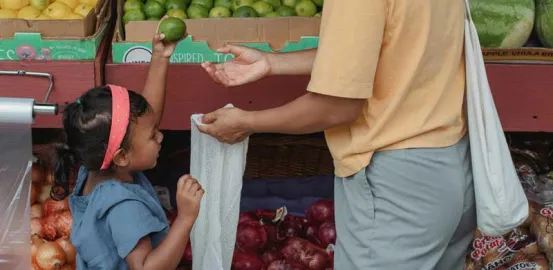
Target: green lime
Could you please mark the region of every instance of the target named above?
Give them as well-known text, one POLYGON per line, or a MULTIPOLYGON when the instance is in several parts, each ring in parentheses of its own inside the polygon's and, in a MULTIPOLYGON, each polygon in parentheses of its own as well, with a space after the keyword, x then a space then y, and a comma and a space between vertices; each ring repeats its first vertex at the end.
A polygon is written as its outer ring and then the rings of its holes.
POLYGON ((166 10, 179 9, 184 10, 182 11, 186 10, 187 5, 185 1, 186 0, 167 0, 166 4, 165 5, 166 10))
POLYGON ((233 17, 239 17, 243 18, 252 17, 258 17, 258 15, 255 10, 252 7, 248 6, 241 6, 234 12, 233 17))
POLYGON ((180 9, 172 9, 168 11, 167 11, 166 15, 170 17, 175 17, 183 20, 188 18, 184 10, 180 9))
POLYGON ((146 19, 146 17, 142 10, 136 9, 132 9, 134 10, 130 10, 124 14, 123 18, 123 22, 126 23, 132 21, 142 21, 146 19))
POLYGON ((294 8, 298 2, 300 0, 282 0, 282 4, 286 6, 288 6, 294 8))
POLYGON ((185 22, 181 19, 174 17, 170 17, 168 18, 163 20, 159 25, 159 33, 163 34, 165 35, 164 40, 165 40, 169 42, 174 42, 179 40, 183 38, 186 32, 186 26, 185 22))
POLYGON ((253 4, 252 7, 260 17, 265 17, 266 15, 267 14, 273 11, 273 6, 272 6, 268 3, 264 1, 258 1, 253 4))
POLYGON ((288 6, 285 6, 285 5, 278 8, 277 8, 276 12, 278 12, 281 17, 285 17, 296 16, 296 13, 294 9, 288 6))
POLYGON ((147 2, 146 3, 144 7, 144 12, 147 18, 157 18, 157 20, 161 19, 161 18, 165 13, 165 9, 163 5, 159 2, 157 1, 151 0, 147 2))
POLYGON ((310 0, 302 0, 296 4, 295 9, 297 16, 304 17, 313 17, 317 12, 317 6, 310 0))
POLYGON ((268 3, 275 9, 276 9, 282 5, 280 0, 262 0, 268 3))
POLYGON ((226 18, 231 17, 231 12, 228 8, 222 7, 215 7, 210 10, 209 15, 210 18, 226 18))
POLYGON ((319 12, 315 14, 314 17, 321 17, 322 16, 321 12, 319 12))
POLYGON ((215 0, 214 5, 214 7, 222 7, 226 8, 230 10, 232 6, 232 0, 215 0))
POLYGON ((237 10, 239 8, 243 6, 250 6, 250 7, 257 1, 255 0, 233 0, 231 8, 233 12, 237 10))
POLYGON ((319 7, 323 7, 324 3, 324 0, 313 0, 313 1, 315 4, 316 5, 319 7))
POLYGON ((161 18, 154 17, 150 17, 145 20, 150 21, 159 21, 160 19, 161 18))
POLYGON ((209 10, 214 6, 214 1, 212 0, 192 0, 191 4, 196 5, 204 6, 205 7, 209 10))
POLYGON ((208 18, 209 16, 209 11, 206 7, 198 5, 193 4, 189 6, 187 12, 188 18, 193 19, 208 18))
POLYGON ((126 13, 131 10, 135 9, 142 10, 143 6, 144 8, 144 3, 140 0, 127 0, 124 4, 124 12, 126 13))
POLYGON ((280 14, 278 12, 274 11, 272 12, 271 12, 265 15, 266 18, 276 18, 280 17, 280 14))

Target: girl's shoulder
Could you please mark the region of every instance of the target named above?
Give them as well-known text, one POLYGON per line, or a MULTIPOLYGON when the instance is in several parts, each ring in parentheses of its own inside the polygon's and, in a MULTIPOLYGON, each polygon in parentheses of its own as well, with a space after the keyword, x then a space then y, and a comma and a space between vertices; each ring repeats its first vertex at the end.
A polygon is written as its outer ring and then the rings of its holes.
MULTIPOLYGON (((157 210, 155 206, 155 200, 153 200, 152 195, 144 181, 148 181, 141 173, 135 176, 139 179, 134 183, 125 183, 114 179, 106 180, 96 185, 90 193, 84 196, 80 196, 77 191, 82 187, 83 179, 86 179, 86 171, 82 168, 81 168, 74 192, 69 199, 71 209, 72 208, 79 208, 83 211, 90 212, 94 212, 100 218, 106 214, 113 207, 122 202, 131 200, 140 202, 147 206, 153 210, 157 210)), ((77 213, 80 210, 76 209, 75 209, 77 213)))

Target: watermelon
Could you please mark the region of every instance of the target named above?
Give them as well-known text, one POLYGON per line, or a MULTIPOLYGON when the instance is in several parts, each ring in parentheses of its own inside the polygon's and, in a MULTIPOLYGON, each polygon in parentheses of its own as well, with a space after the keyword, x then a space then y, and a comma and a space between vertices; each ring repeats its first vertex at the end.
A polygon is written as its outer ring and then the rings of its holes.
POLYGON ((553 0, 536 0, 536 31, 539 39, 545 47, 553 48, 553 0))
POLYGON ((476 27, 480 41, 482 47, 491 48, 518 48, 523 46, 530 36, 534 27, 535 13, 535 4, 534 0, 469 0, 472 17, 476 27))

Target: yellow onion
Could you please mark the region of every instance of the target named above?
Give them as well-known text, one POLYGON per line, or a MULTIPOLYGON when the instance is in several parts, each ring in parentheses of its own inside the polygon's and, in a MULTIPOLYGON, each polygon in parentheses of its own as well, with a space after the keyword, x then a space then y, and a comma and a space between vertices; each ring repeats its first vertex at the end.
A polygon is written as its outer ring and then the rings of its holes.
POLYGON ((71 264, 75 263, 76 259, 76 249, 71 242, 67 237, 64 237, 60 238, 55 241, 64 251, 66 259, 66 263, 71 264))
POLYGON ((44 233, 42 223, 42 219, 40 218, 33 218, 30 220, 30 224, 31 236, 36 235, 37 235, 42 238, 44 237, 44 233))
POLYGON ((64 265, 66 260, 64 251, 59 245, 54 242, 45 242, 38 248, 37 253, 35 258, 38 266, 44 270, 59 270, 64 265))
POLYGON ((42 203, 46 200, 52 197, 50 195, 51 188, 52 190, 52 185, 50 185, 46 184, 46 185, 41 186, 40 191, 38 198, 38 202, 41 203, 42 203))
POLYGON ((31 212, 31 218, 42 218, 43 216, 43 209, 41 204, 33 204, 31 207, 30 214, 31 212))

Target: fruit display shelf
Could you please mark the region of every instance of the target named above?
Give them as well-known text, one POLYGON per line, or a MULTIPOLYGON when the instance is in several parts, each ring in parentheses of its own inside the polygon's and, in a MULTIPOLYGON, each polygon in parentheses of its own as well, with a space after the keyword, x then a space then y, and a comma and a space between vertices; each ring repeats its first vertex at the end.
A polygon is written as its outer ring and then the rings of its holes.
MULTIPOLYGON (((231 103, 238 107, 249 110, 255 110, 269 108, 282 105, 305 93, 305 88, 309 80, 309 76, 284 76, 267 78, 255 83, 235 88, 225 88, 213 82, 199 65, 185 64, 172 64, 169 69, 167 88, 167 99, 164 117, 161 124, 161 129, 172 130, 188 130, 190 126, 189 116, 194 113, 206 113, 231 103)), ((553 132, 553 106, 549 105, 553 97, 553 65, 493 64, 487 64, 488 76, 496 104, 505 131, 522 132, 553 132)), ((148 68, 148 64, 115 64, 108 58, 105 69, 105 75, 106 83, 122 85, 130 89, 138 90, 142 89, 148 68)))
MULTIPOLYGON (((62 107, 66 102, 75 100, 84 90, 103 84, 103 71, 111 43, 111 33, 107 33, 102 40, 99 46, 95 59, 91 61, 81 60, 58 60, 54 61, 42 60, 16 61, 0 61, 0 71, 14 71, 37 72, 49 74, 53 80, 53 87, 48 102, 58 104, 62 107)), ((0 75, 0 97, 34 98, 38 102, 43 102, 49 86, 49 82, 48 78, 42 77, 11 75, 0 75)), ((61 128, 61 117, 43 116, 37 115, 33 128, 61 128)), ((109 30, 114 27, 108 27, 109 30)))

